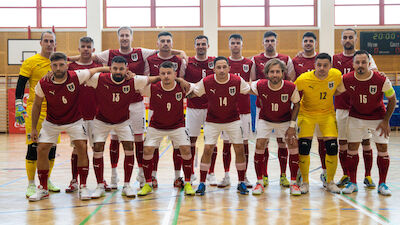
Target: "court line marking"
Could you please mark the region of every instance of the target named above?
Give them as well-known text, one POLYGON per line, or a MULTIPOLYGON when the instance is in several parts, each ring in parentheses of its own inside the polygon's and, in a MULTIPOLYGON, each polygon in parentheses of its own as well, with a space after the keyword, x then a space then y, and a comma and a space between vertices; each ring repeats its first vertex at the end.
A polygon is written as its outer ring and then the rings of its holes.
POLYGON ((181 188, 179 193, 179 197, 177 201, 177 205, 176 205, 174 217, 172 223, 174 225, 176 225, 177 224, 180 211, 181 207, 181 203, 183 192, 183 188, 181 188))

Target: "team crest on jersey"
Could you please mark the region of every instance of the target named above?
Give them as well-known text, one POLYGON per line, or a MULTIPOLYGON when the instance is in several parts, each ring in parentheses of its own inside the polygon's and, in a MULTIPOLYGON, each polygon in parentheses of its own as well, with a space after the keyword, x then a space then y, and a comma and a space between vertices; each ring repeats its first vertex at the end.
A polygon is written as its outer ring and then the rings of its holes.
POLYGON ((174 70, 175 71, 177 71, 178 67, 178 63, 174 62, 172 62, 174 70))
POLYGON ((328 87, 329 89, 333 89, 334 87, 334 81, 330 81, 332 82, 328 82, 328 87))
POLYGON ((68 90, 71 92, 74 92, 75 91, 75 87, 74 83, 70 83, 66 85, 68 90))
POLYGON ((208 62, 208 67, 209 69, 213 69, 214 67, 214 63, 215 62, 212 61, 208 62))
POLYGON ((132 61, 137 61, 138 59, 138 54, 136 53, 132 54, 131 57, 132 61))
POLYGON ((126 94, 130 92, 130 85, 126 85, 122 87, 123 94, 124 92, 126 94))
POLYGON ((176 95, 176 100, 179 101, 181 101, 182 97, 182 92, 180 92, 176 93, 175 97, 176 95))
POLYGON ((249 70, 249 65, 247 64, 243 64, 243 70, 246 74, 249 70))
POLYGON ((369 88, 369 92, 373 95, 377 93, 377 85, 370 85, 369 88))
POLYGON ((232 96, 234 96, 236 92, 236 88, 234 85, 233 87, 229 87, 229 94, 232 96))
POLYGON ((285 103, 287 102, 289 98, 288 94, 281 94, 281 100, 284 104, 285 103))

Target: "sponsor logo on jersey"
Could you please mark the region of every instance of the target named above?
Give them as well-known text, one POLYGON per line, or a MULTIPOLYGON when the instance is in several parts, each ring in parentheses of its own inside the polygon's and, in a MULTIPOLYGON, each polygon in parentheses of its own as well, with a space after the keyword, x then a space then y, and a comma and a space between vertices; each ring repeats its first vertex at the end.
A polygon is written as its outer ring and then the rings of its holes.
POLYGON ((304 66, 303 63, 299 63, 298 65, 299 67, 303 67, 304 66))
POLYGON ((208 67, 209 69, 213 69, 214 67, 214 63, 215 62, 212 61, 208 62, 208 67))
POLYGON ((262 95, 266 100, 268 95, 267 94, 262 94, 262 95))
POLYGON ((243 70, 246 74, 249 70, 249 65, 247 64, 243 64, 243 70))
POLYGON ((136 53, 132 54, 131 57, 132 61, 137 61, 138 59, 138 54, 136 53))
POLYGON ((332 82, 328 82, 328 87, 329 89, 333 89, 334 87, 334 81, 330 81, 332 82))
POLYGON ((369 92, 373 95, 377 93, 377 85, 370 85, 369 88, 369 92))
POLYGON ((109 88, 109 86, 105 84, 104 83, 104 88, 105 86, 108 90, 109 88))
POLYGON ((162 94, 157 94, 157 96, 161 99, 162 98, 162 94))
POLYGON ((174 70, 175 71, 177 71, 178 67, 178 63, 174 62, 172 62, 174 70))
POLYGON ((217 89, 210 89, 210 93, 211 91, 214 95, 216 90, 217 89))
POLYGON ((232 97, 233 96, 236 94, 236 87, 234 86, 230 87, 229 88, 229 93, 232 97))
POLYGON ((49 91, 50 94, 55 95, 55 91, 53 90, 54 91, 49 91))
POLYGON ((289 98, 288 94, 281 94, 281 100, 284 104, 285 103, 287 102, 289 98))
POLYGON ((122 87, 123 94, 124 92, 126 94, 130 92, 130 85, 126 85, 122 87))
POLYGON ((68 90, 71 92, 74 92, 75 91, 75 87, 74 83, 70 83, 66 85, 68 90))
POLYGON ((179 101, 181 101, 182 97, 182 92, 180 92, 176 93, 175 97, 176 95, 176 100, 179 101))
POLYGON ((341 61, 336 62, 341 65, 342 65, 341 61))
POLYGON ((355 90, 355 86, 349 86, 351 90, 352 89, 354 92, 355 90))

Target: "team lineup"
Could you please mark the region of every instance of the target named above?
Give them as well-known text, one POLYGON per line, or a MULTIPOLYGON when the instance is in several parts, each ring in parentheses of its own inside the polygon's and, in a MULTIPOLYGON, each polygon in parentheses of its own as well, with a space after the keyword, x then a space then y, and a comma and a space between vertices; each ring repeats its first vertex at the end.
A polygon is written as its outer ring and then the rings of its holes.
POLYGON ((235 164, 238 176, 237 191, 241 194, 261 195, 269 182, 268 160, 269 152, 268 144, 271 138, 276 138, 278 145, 278 158, 280 167, 279 182, 282 187, 290 188, 290 195, 298 196, 309 192, 310 151, 313 137, 317 137, 322 169, 320 179, 326 190, 332 193, 350 194, 358 191, 356 174, 359 161, 358 149, 361 142, 365 168, 364 184, 368 188, 377 188, 379 194, 387 196, 392 194, 385 182, 390 162, 388 147, 390 130, 389 121, 396 104, 396 96, 390 80, 379 71, 371 55, 363 50, 356 50, 357 31, 350 28, 343 30, 341 37, 343 52, 332 56, 314 51, 318 40, 313 32, 305 32, 302 41, 302 50, 294 58, 278 53, 276 47, 279 38, 274 31, 266 31, 263 37, 264 52, 249 59, 242 56, 243 40, 241 34, 231 34, 228 40, 230 56, 211 57, 206 54, 209 44, 208 36, 200 35, 194 39, 195 56, 187 57, 184 51, 173 49, 173 35, 168 32, 159 32, 157 44, 158 49, 132 48, 133 30, 129 27, 120 27, 117 32, 120 48, 94 54, 93 38, 83 36, 79 41, 79 55, 67 57, 64 53, 55 52, 56 35, 49 31, 43 32, 41 38, 41 52, 25 60, 20 70, 16 91, 16 121, 26 126, 26 167, 28 182, 26 196, 31 202, 49 198, 49 191, 57 192, 61 191, 50 179, 60 133, 64 131, 70 136, 72 151, 71 162, 72 178, 66 192, 71 193, 78 191, 81 201, 104 197, 106 192, 118 188, 119 177, 117 171, 120 142, 124 150, 124 178, 122 195, 128 197, 147 196, 158 188, 157 175, 160 143, 166 135, 172 141, 175 179, 171 182, 175 188, 183 188, 186 196, 206 194, 206 184, 222 188, 230 186, 231 146, 235 153, 235 164), (203 129, 204 133, 204 148, 200 163, 199 183, 196 191, 192 185, 197 179, 194 168, 197 139, 203 129), (257 95, 255 146, 254 151, 249 151, 249 140, 251 133, 250 95, 257 95), (104 162, 103 157, 107 136, 111 134, 110 151, 112 175, 109 185, 104 178, 104 162), (218 150, 216 145, 220 136, 223 141, 223 164, 225 176, 218 182, 214 172, 218 150), (91 192, 86 184, 89 168, 87 142, 93 151, 93 167, 98 186, 91 192), (373 155, 370 139, 376 144, 379 179, 377 186, 371 178, 373 155), (254 166, 257 179, 254 185, 247 179, 250 152, 254 152, 254 166), (134 166, 135 154, 139 170, 136 179, 140 184, 140 190, 136 192, 130 183, 134 166), (147 129, 143 97, 149 97, 149 121, 147 129), (22 99, 27 81, 29 84, 29 96, 25 110, 22 99), (339 163, 343 171, 343 177, 335 184, 334 178, 339 163), (40 184, 36 188, 35 179, 36 169, 40 184), (289 181, 285 172, 289 163, 290 176, 289 181), (387 107, 383 103, 384 95, 388 100, 387 107), (187 101, 186 116, 184 106, 185 97, 187 101))

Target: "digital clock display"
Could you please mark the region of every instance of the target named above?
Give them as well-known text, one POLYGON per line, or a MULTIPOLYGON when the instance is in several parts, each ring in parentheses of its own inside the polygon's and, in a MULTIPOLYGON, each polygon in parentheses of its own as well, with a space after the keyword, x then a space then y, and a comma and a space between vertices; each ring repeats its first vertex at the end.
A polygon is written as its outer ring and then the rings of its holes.
POLYGON ((400 31, 383 31, 381 32, 360 32, 360 49, 368 51, 371 55, 400 55, 400 31))

